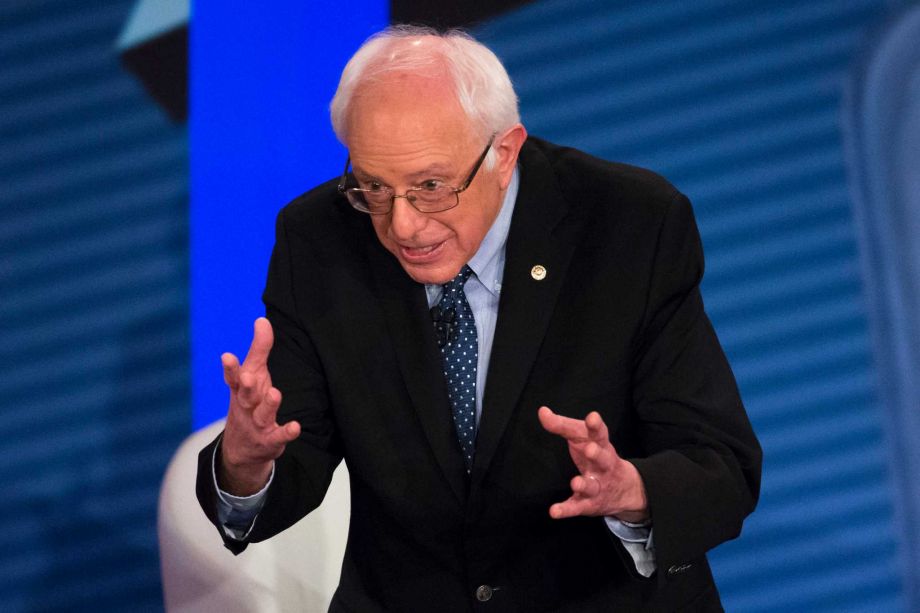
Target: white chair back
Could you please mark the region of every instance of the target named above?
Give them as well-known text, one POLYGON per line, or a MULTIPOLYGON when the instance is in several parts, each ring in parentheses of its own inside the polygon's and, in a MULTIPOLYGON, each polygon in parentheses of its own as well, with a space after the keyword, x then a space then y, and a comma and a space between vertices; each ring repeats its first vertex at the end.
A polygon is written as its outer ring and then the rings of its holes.
POLYGON ((174 455, 163 480, 159 499, 158 528, 162 577, 166 609, 175 613, 253 612, 272 613, 326 611, 338 582, 347 534, 350 505, 347 470, 343 464, 338 468, 322 505, 290 529, 264 542, 250 545, 242 554, 235 556, 225 548, 215 527, 209 522, 200 508, 195 493, 198 452, 217 436, 223 428, 223 419, 189 436, 174 455))

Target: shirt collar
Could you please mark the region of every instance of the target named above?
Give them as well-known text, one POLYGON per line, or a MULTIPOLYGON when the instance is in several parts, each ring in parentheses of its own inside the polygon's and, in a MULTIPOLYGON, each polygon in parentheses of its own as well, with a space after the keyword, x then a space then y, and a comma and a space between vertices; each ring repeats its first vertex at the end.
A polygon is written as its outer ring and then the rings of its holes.
MULTIPOLYGON (((476 253, 468 263, 476 278, 485 289, 496 297, 499 295, 503 278, 505 258, 505 246, 510 228, 512 216, 518 194, 520 181, 519 168, 515 167, 512 177, 503 199, 499 213, 488 231, 476 253)), ((442 287, 440 284, 425 284, 426 291, 430 305, 437 301, 440 296, 442 287)))
POLYGON ((500 211, 469 264, 477 278, 490 293, 497 296, 500 291, 503 277, 505 257, 505 247, 511 223, 512 216, 519 188, 519 169, 515 168, 510 182, 503 199, 500 211))

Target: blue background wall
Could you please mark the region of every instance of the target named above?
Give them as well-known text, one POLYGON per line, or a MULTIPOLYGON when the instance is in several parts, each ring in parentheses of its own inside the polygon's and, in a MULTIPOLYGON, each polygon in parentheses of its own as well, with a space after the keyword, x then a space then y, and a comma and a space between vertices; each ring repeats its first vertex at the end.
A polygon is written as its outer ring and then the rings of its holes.
POLYGON ((893 509, 899 498, 889 469, 897 459, 889 452, 872 348, 844 145, 844 96, 862 57, 869 51, 882 24, 901 13, 889 3, 872 0, 755 3, 717 0, 647 3, 545 0, 479 27, 476 33, 504 59, 519 92, 525 124, 535 133, 614 159, 652 168, 668 177, 693 200, 706 250, 707 272, 703 287, 707 309, 730 358, 747 407, 765 450, 762 503, 745 526, 743 538, 719 548, 711 557, 727 610, 902 611, 907 556, 893 509))
POLYGON ((191 426, 188 318, 187 148, 185 130, 171 125, 120 65, 113 45, 134 3, 129 0, 94 2, 52 0, 0 2, 0 405, 0 483, 5 497, 0 512, 4 546, 0 549, 0 610, 11 611, 161 609, 156 533, 156 503, 160 480, 170 456, 191 426))
MULTIPOLYGON (((113 46, 132 2, 6 1, 0 8, 0 394, 0 478, 10 496, 0 516, 9 536, 0 556, 0 602, 5 610, 160 609, 155 533, 156 492, 168 458, 187 431, 222 416, 227 405, 217 358, 223 350, 244 353, 259 301, 276 212, 290 198, 342 170, 344 150, 333 140, 325 109, 347 55, 387 18, 384 3, 274 3, 271 11, 242 3, 196 2, 191 46, 191 181, 187 180, 185 131, 170 125, 118 65, 113 46)), ((868 202, 853 186, 870 127, 847 128, 863 108, 855 91, 879 87, 860 76, 867 60, 916 3, 844 0, 804 3, 542 0, 473 29, 505 61, 521 97, 523 119, 532 133, 607 157, 653 168, 674 181, 694 202, 707 254, 705 302, 736 371, 747 407, 766 451, 763 500, 739 540, 720 547, 711 557, 729 611, 899 611, 918 606, 916 517, 905 500, 915 481, 901 469, 912 431, 890 410, 889 377, 880 367, 875 287, 882 271, 864 257, 872 233, 854 205, 868 202)), ((908 396, 901 413, 916 415, 917 398, 908 396)), ((897 251, 910 266, 910 250, 897 251)))
POLYGON ((196 2, 190 46, 191 231, 192 297, 194 424, 199 428, 226 414, 227 396, 218 356, 229 350, 243 359, 251 339, 253 320, 264 313, 260 297, 274 236, 275 213, 283 204, 314 185, 342 171, 346 154, 329 127, 328 105, 348 57, 369 35, 387 25, 387 4, 380 0, 353 0, 341 3, 292 1, 274 4, 270 11, 261 3, 196 2))

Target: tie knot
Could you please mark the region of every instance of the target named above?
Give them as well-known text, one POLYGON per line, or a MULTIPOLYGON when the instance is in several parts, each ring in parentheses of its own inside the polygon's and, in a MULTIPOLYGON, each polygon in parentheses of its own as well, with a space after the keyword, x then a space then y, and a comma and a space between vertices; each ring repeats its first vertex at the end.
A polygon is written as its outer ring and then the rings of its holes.
POLYGON ((473 273, 472 269, 468 265, 464 265, 456 277, 455 277, 443 285, 443 291, 445 295, 453 293, 461 290, 468 279, 473 273))

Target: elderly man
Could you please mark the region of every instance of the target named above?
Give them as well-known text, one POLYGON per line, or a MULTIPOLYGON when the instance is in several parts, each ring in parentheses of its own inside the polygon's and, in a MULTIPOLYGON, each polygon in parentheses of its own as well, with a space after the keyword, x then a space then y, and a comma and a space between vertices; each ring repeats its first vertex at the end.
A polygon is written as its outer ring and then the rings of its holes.
POLYGON ((331 107, 334 130, 350 152, 343 176, 300 196, 281 211, 264 298, 268 318, 257 320, 252 346, 242 366, 230 353, 222 357, 231 399, 225 432, 200 455, 198 495, 204 510, 234 553, 284 530, 320 504, 337 463, 345 458, 352 483, 352 511, 347 549, 331 611, 560 611, 721 610, 719 598, 705 556, 707 550, 737 535, 757 500, 761 457, 728 365, 705 313, 698 288, 704 266, 689 201, 664 180, 648 171, 607 162, 527 136, 509 78, 494 53, 463 34, 394 27, 367 41, 346 66, 331 107))

